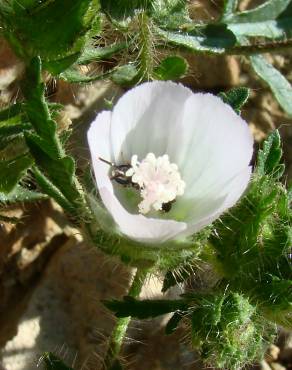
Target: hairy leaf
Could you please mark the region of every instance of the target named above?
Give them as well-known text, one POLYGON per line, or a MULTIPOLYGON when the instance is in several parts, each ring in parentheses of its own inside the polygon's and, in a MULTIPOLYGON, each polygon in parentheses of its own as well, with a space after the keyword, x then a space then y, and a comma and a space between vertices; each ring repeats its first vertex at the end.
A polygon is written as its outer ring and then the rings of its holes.
POLYGON ((101 5, 101 9, 111 17, 117 20, 121 21, 129 17, 130 17, 134 16, 135 12, 141 10, 146 9, 150 9, 151 5, 154 0, 131 0, 130 2, 127 0, 102 0, 100 1, 101 5))
POLYGON ((34 56, 40 55, 47 63, 51 63, 55 62, 59 63, 59 69, 67 67, 69 62, 61 68, 61 60, 68 57, 71 58, 71 64, 74 60, 74 57, 83 47, 87 37, 94 26, 95 28, 99 7, 98 0, 65 0, 61 1, 55 0, 47 0, 40 2, 36 0, 28 2, 24 0, 13 0, 5 7, 0 6, 0 17, 3 23, 6 36, 16 51, 19 55, 28 59, 34 56))
POLYGON ((289 37, 292 33, 292 4, 290 0, 267 0, 265 3, 254 9, 238 13, 229 13, 228 17, 224 17, 224 22, 228 23, 228 28, 238 37, 244 37, 251 36, 256 37, 261 36, 269 38, 289 37))
POLYGON ((190 20, 187 7, 187 0, 152 0, 152 6, 150 14, 155 23, 161 27, 165 29, 172 29, 174 30, 187 23, 191 22, 191 18, 190 20))
POLYGON ((221 21, 223 22, 230 17, 235 13, 238 5, 239 0, 224 0, 223 15, 222 13, 221 21))
MULTIPOLYGON (((292 116, 292 103, 291 105, 292 97, 292 87, 289 81, 271 64, 261 55, 256 55, 250 57, 251 64, 254 70, 258 75, 262 79, 268 84, 282 108, 290 115, 292 116)), ((292 23, 292 17, 291 19, 291 25, 292 23)))
POLYGON ((11 192, 7 193, 0 192, 0 203, 6 204, 10 204, 28 202, 32 202, 40 200, 47 199, 47 195, 41 193, 36 191, 30 190, 20 185, 16 185, 16 186, 11 192))
POLYGON ((223 92, 219 93, 219 97, 226 103, 230 105, 237 113, 240 113, 242 106, 247 102, 249 95, 249 89, 244 87, 240 87, 238 88, 234 88, 226 92, 223 92))
POLYGON ((261 175, 273 175, 277 177, 282 174, 283 168, 280 164, 280 161, 282 157, 281 140, 280 135, 278 130, 276 130, 270 134, 263 144, 263 148, 259 150, 257 164, 257 173, 261 175), (280 169, 280 174, 279 172, 280 169))
POLYGON ((188 69, 188 65, 187 61, 183 58, 179 56, 170 56, 166 58, 159 64, 159 66, 154 69, 154 76, 156 79, 163 80, 176 80, 184 76, 186 73, 188 69))
POLYGON ((151 318, 179 310, 183 311, 187 309, 187 304, 185 300, 137 300, 131 297, 126 296, 122 301, 113 300, 111 301, 104 301, 104 305, 110 310, 114 312, 117 317, 127 317, 129 316, 141 319, 151 318))
POLYGON ((130 86, 134 84, 137 82, 138 76, 138 71, 134 65, 132 64, 126 64, 128 65, 121 66, 117 68, 114 72, 111 77, 112 81, 121 86, 125 87, 130 86))
POLYGON ((56 123, 51 118, 48 105, 46 103, 44 94, 45 88, 41 75, 41 62, 39 57, 37 57, 32 59, 32 60, 26 71, 27 78, 22 82, 22 90, 27 101, 25 105, 25 109, 29 119, 34 129, 39 136, 50 144, 52 153, 53 151, 58 157, 61 153, 56 134, 56 123))
POLYGON ((223 53, 227 49, 234 46, 236 42, 236 38, 233 33, 228 29, 226 25, 222 24, 209 24, 209 25, 197 28, 189 32, 182 32, 166 31, 156 27, 157 34, 161 37, 167 42, 193 51, 198 51, 214 53, 218 54, 223 53))
POLYGON ((203 359, 219 368, 230 369, 240 369, 248 362, 262 357, 265 351, 266 339, 270 340, 275 331, 266 330, 265 320, 258 320, 255 314, 255 309, 245 297, 236 293, 220 294, 213 294, 208 297, 202 297, 200 304, 193 309, 192 318, 192 337, 193 345, 198 348, 203 359))
POLYGON ((17 121, 21 110, 21 104, 17 103, 11 105, 5 109, 0 111, 0 126, 2 123, 2 121, 8 121, 16 117, 17 117, 17 121))
POLYGON ((80 56, 77 61, 78 64, 87 64, 96 61, 105 60, 110 58, 117 53, 123 50, 127 47, 127 43, 123 42, 124 43, 116 43, 108 46, 102 47, 97 47, 89 46, 85 47, 85 48, 80 56))
POLYGON ((113 71, 106 72, 95 75, 86 75, 82 74, 79 70, 74 67, 70 67, 65 71, 60 74, 59 77, 65 81, 72 83, 87 83, 102 80, 110 77, 113 73, 113 71))
POLYGON ((25 173, 28 168, 32 165, 33 161, 32 157, 28 155, 21 155, 21 156, 8 160, 0 160, 0 192, 8 193, 14 189, 14 188, 25 173))
POLYGON ((65 210, 72 210, 75 216, 74 208, 78 209, 83 201, 82 196, 79 191, 75 175, 75 164, 72 157, 66 155, 56 131, 56 124, 52 119, 44 94, 44 85, 41 78, 41 62, 39 57, 35 57, 31 62, 27 69, 26 79, 23 82, 23 92, 26 99, 26 112, 33 127, 36 132, 25 132, 26 142, 34 158, 39 171, 43 171, 49 180, 44 182, 41 172, 38 177, 42 183, 42 187, 49 195, 54 197, 62 206, 66 206, 65 210), (55 187, 50 188, 51 182, 55 187), (67 203, 71 203, 71 208, 67 203))
POLYGON ((79 198, 79 193, 74 189, 73 184, 73 176, 75 172, 75 164, 73 158, 69 156, 62 156, 62 158, 57 158, 53 159, 49 154, 45 152, 43 147, 42 142, 37 140, 38 137, 33 135, 27 134, 26 139, 28 145, 37 165, 45 172, 55 186, 60 189, 66 198, 74 201, 79 198))

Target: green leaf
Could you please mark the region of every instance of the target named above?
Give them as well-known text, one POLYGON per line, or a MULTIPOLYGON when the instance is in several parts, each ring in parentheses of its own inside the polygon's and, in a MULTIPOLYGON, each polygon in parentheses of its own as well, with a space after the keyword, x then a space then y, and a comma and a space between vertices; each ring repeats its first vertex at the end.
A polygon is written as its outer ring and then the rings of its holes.
POLYGON ((103 301, 104 305, 110 310, 114 312, 117 317, 126 317, 131 316, 140 319, 152 318, 158 316, 171 312, 174 312, 178 310, 183 311, 188 308, 187 304, 185 300, 142 300, 140 301, 128 296, 127 296, 121 301, 114 300, 110 301, 103 301))
POLYGON ((75 53, 57 60, 45 61, 43 64, 43 68, 50 72, 53 75, 58 75, 67 69, 74 63, 76 62, 79 57, 81 53, 82 52, 78 52, 76 53, 75 53))
POLYGON ((105 79, 109 78, 113 73, 113 71, 111 71, 95 75, 90 76, 82 74, 76 67, 72 67, 58 75, 60 76, 58 77, 67 82, 74 83, 88 83, 105 79))
POLYGON ((101 5, 101 9, 111 17, 119 21, 121 21, 129 17, 133 17, 135 14, 135 12, 150 8, 153 0, 130 0, 132 1, 126 0, 100 0, 101 5))
POLYGON ((111 77, 112 81, 121 86, 126 86, 124 87, 130 86, 136 83, 138 78, 138 71, 134 65, 132 64, 126 64, 128 65, 121 66, 117 68, 114 72, 111 77))
POLYGON ((38 137, 27 133, 26 138, 27 144, 32 154, 35 159, 36 164, 45 172, 52 182, 57 188, 62 189, 62 192, 67 199, 76 200, 79 198, 79 193, 74 189, 73 184, 73 176, 75 172, 75 164, 73 158, 69 156, 64 156, 61 158, 57 158, 53 159, 49 154, 44 151, 43 143, 38 140, 38 137))
POLYGON ((63 361, 53 354, 54 353, 48 352, 43 355, 41 359, 43 361, 46 370, 74 370, 73 368, 69 367, 63 363, 63 361))
POLYGON ((247 298, 236 293, 230 293, 225 295, 220 292, 218 296, 214 293, 208 297, 203 297, 198 305, 193 308, 191 333, 193 345, 198 349, 202 357, 207 363, 213 367, 227 369, 241 369, 250 361, 255 361, 263 356, 266 348, 267 342, 273 338, 274 330, 266 330, 271 328, 262 317, 258 318, 255 313, 255 307, 251 305, 247 298))
POLYGON ((87 64, 92 62, 105 60, 110 58, 117 53, 127 48, 127 43, 123 42, 124 43, 117 43, 104 47, 97 47, 89 46, 85 47, 85 48, 80 56, 77 61, 77 63, 81 65, 83 64, 87 64))
POLYGON ((45 141, 50 142, 51 150, 59 154, 60 156, 60 150, 56 134, 56 123, 51 118, 48 106, 45 100, 44 92, 45 88, 41 75, 41 59, 38 57, 32 59, 31 64, 27 67, 26 78, 22 84, 22 90, 27 101, 25 105, 25 109, 29 119, 38 135, 45 141))
MULTIPOLYGON (((262 79, 268 84, 280 105, 291 117, 292 115, 292 87, 288 80, 261 55, 256 55, 250 57, 251 64, 254 70, 258 75, 262 79)), ((292 23, 292 17, 291 20, 292 23)))
POLYGON ((152 0, 152 7, 150 13, 151 17, 157 25, 165 29, 172 29, 174 30, 187 23, 191 22, 191 18, 190 20, 187 7, 187 0, 152 0))
POLYGON ((193 30, 189 32, 172 32, 163 30, 159 28, 155 28, 157 34, 161 37, 167 42, 174 45, 183 47, 192 51, 197 51, 214 53, 219 54, 223 53, 227 49, 234 46, 236 43, 236 38, 233 33, 228 29, 226 25, 222 24, 211 24, 201 27, 197 27, 193 30))
POLYGON ((16 158, 8 160, 0 160, 0 192, 8 193, 13 190, 13 189, 26 172, 28 168, 32 165, 33 161, 30 155, 23 155, 16 158))
POLYGON ((12 0, 6 7, 0 7, 0 17, 2 20, 6 34, 9 40, 18 54, 28 59, 39 54, 46 62, 54 61, 65 58, 79 52, 83 47, 88 36, 93 26, 95 26, 99 7, 98 0, 65 0, 61 1, 55 0, 47 0, 40 2, 36 0, 32 1, 20 0, 12 0))
MULTIPOLYGON (((15 143, 19 143, 20 140, 23 140, 23 132, 27 131, 32 129, 32 127, 24 113, 22 112, 22 108, 21 104, 14 104, 9 107, 1 111, 0 112, 0 150, 3 150, 5 147, 5 150, 10 151, 9 146, 15 143)), ((3 157, 7 159, 5 154, 2 153, 3 157)), ((10 152, 8 157, 11 157, 10 152)), ((15 146, 12 147, 15 148, 15 146)))
POLYGON ((183 58, 179 56, 170 56, 162 60, 162 61, 159 66, 154 69, 154 78, 161 80, 176 80, 184 76, 186 73, 188 69, 188 65, 187 61, 183 58))
POLYGON ((43 194, 39 192, 30 190, 20 185, 16 185, 16 186, 11 192, 7 193, 0 192, 0 203, 6 204, 10 204, 28 202, 33 202, 35 201, 47 199, 47 195, 43 194))
POLYGON ((240 113, 242 106, 247 102, 249 95, 249 89, 244 87, 240 87, 238 88, 234 88, 226 92, 222 92, 218 95, 224 102, 228 104, 234 109, 236 113, 240 113))
POLYGON ((28 131, 32 129, 32 127, 30 123, 20 123, 18 120, 18 123, 14 123, 12 122, 14 121, 10 120, 5 122, 0 122, 0 143, 3 138, 7 138, 9 136, 13 136, 21 134, 26 131, 28 131))
POLYGON ((265 141, 261 150, 259 150, 257 162, 257 173, 262 176, 266 174, 271 175, 278 177, 282 175, 283 171, 283 166, 279 164, 282 157, 281 138, 278 130, 274 130, 268 137, 265 141))
POLYGON ((256 37, 261 36, 269 38, 283 38, 290 37, 292 33, 292 5, 291 0, 270 0, 265 2, 265 3, 254 9, 238 13, 229 14, 229 16, 224 18, 224 22, 228 23, 228 28, 238 37, 245 37, 249 36, 256 37))
MULTIPOLYGON (((27 68, 26 77, 23 82, 22 87, 23 93, 26 100, 25 108, 30 121, 34 128, 35 132, 26 132, 25 135, 26 142, 38 168, 36 169, 39 181, 43 190, 50 196, 54 197, 57 202, 69 212, 76 216, 80 217, 81 213, 79 212, 82 207, 82 213, 85 208, 85 201, 81 192, 80 193, 78 182, 75 176, 75 164, 73 158, 66 155, 56 131, 56 123, 52 120, 49 108, 44 95, 44 86, 41 76, 41 62, 39 57, 35 57, 27 68)), ((56 111, 57 106, 51 106, 51 110, 56 111)))
POLYGON ((234 14, 237 8, 239 0, 225 0, 224 3, 223 12, 221 20, 222 22, 224 21, 233 15, 233 12, 234 14))
POLYGON ((0 126, 2 123, 1 121, 8 121, 16 117, 18 117, 21 111, 21 104, 18 103, 11 105, 5 109, 0 111, 0 126))

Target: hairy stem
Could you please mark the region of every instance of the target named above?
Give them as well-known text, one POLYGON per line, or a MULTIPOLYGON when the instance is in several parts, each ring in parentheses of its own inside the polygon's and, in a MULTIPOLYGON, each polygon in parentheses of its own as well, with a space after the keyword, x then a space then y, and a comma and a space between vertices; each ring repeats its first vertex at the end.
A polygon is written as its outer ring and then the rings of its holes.
MULTIPOLYGON (((111 335, 108 350, 104 362, 104 366, 106 370, 111 370, 120 352, 123 341, 129 324, 132 317, 124 317, 122 318, 118 318, 115 326, 111 335)), ((140 269, 138 268, 136 272, 128 293, 128 296, 135 298, 139 296, 147 275, 148 270, 144 269, 140 269)))
POLYGON ((144 12, 138 15, 139 28, 140 26, 139 33, 139 50, 140 48, 139 57, 139 63, 140 61, 139 69, 140 75, 142 80, 151 80, 153 72, 153 64, 154 66, 153 57, 153 45, 152 34, 148 15, 144 12))
POLYGON ((270 53, 282 51, 287 50, 292 48, 292 38, 287 40, 272 42, 268 42, 250 45, 244 45, 238 46, 228 49, 224 52, 224 54, 233 55, 247 55, 245 56, 264 53, 270 53))

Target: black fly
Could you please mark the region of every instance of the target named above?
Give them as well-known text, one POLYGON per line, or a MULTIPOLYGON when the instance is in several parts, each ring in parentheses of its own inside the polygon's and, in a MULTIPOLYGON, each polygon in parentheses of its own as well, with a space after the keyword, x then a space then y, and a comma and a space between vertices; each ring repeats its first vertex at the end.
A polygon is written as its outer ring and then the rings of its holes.
POLYGON ((126 186, 132 186, 137 189, 137 184, 132 183, 132 176, 128 176, 126 175, 127 171, 131 168, 131 165, 129 164, 116 165, 113 163, 106 160, 102 158, 98 158, 102 161, 107 164, 111 166, 112 170, 111 171, 111 175, 110 179, 115 181, 120 184, 126 186))

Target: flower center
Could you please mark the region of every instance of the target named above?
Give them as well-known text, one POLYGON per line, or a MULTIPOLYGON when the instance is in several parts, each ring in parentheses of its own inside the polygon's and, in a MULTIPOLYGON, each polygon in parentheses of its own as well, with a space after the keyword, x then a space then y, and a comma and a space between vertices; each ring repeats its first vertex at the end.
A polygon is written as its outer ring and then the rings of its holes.
POLYGON ((139 163, 137 155, 133 155, 131 159, 131 168, 126 171, 126 176, 131 178, 132 183, 138 185, 141 196, 143 200, 138 204, 139 212, 145 214, 149 212, 151 208, 157 211, 162 210, 168 211, 171 207, 171 203, 175 201, 176 197, 183 194, 185 189, 185 182, 182 180, 176 164, 170 163, 168 155, 165 155, 157 157, 152 153, 148 153, 146 157, 139 163))

